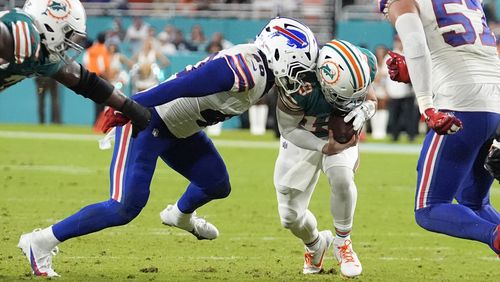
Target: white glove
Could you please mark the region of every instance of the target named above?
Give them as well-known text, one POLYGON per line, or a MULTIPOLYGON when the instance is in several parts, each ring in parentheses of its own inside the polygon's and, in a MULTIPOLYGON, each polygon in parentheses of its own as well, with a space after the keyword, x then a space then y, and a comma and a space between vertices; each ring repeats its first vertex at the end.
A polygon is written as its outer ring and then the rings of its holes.
POLYGON ((369 100, 364 102, 363 101, 362 105, 354 109, 345 116, 344 121, 346 123, 350 121, 354 118, 353 124, 353 128, 356 132, 357 131, 362 128, 365 122, 366 121, 372 117, 375 113, 376 109, 375 108, 375 102, 371 100, 369 100))

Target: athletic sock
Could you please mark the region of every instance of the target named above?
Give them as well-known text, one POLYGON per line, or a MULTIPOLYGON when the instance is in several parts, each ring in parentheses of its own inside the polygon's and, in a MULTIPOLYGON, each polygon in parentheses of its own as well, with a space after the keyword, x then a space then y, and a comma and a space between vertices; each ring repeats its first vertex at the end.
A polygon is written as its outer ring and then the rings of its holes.
POLYGON ((34 233, 33 240, 33 242, 48 251, 52 250, 54 247, 61 243, 55 236, 52 229, 52 226, 50 226, 46 228, 34 233))

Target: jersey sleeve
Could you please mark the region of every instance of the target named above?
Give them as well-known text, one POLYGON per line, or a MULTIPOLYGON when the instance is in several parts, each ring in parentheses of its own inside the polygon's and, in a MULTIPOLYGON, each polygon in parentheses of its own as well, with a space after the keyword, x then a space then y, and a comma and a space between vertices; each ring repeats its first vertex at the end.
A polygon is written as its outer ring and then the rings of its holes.
POLYGON ((374 54, 370 51, 364 48, 360 47, 358 47, 358 48, 364 56, 365 56, 369 66, 370 70, 370 77, 372 82, 374 81, 377 71, 377 60, 374 54))
POLYGON ((32 58, 36 58, 39 56, 40 48, 40 36, 36 29, 32 20, 26 15, 21 13, 16 10, 14 10, 2 16, 1 20, 8 28, 13 38, 14 46, 14 64, 21 64, 32 58))
POLYGON ((230 55, 225 55, 224 58, 227 64, 231 70, 234 77, 234 83, 231 91, 238 92, 248 91, 248 90, 252 89, 255 85, 254 75, 252 74, 252 70, 250 69, 249 64, 245 59, 241 53, 240 54, 230 55))

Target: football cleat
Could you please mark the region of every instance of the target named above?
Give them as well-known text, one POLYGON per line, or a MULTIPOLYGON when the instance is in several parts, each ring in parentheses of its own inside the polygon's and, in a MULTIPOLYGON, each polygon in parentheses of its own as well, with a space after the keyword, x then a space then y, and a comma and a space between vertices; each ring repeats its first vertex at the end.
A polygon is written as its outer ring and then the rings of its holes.
POLYGON ((304 261, 303 274, 316 274, 322 272, 323 268, 324 255, 333 242, 333 233, 329 230, 325 230, 320 232, 319 233, 319 245, 318 249, 314 251, 310 250, 306 245, 305 249, 306 251, 304 255, 304 261))
POLYGON ((334 244, 334 255, 337 260, 340 267, 341 274, 347 277, 352 277, 359 276, 362 271, 362 267, 360 262, 356 254, 352 248, 352 243, 350 239, 336 239, 333 244, 334 244))
POLYGON ((46 250, 41 246, 38 245, 33 238, 34 234, 39 230, 35 230, 35 231, 21 235, 18 246, 27 258, 30 264, 33 274, 37 276, 54 277, 60 276, 52 269, 52 257, 56 255, 59 251, 57 247, 56 247, 51 250, 46 250))
MULTIPOLYGON (((160 214, 161 221, 165 225, 179 228, 187 231, 194 235, 198 240, 212 240, 217 238, 219 234, 218 230, 215 226, 204 219, 196 216, 196 211, 191 214, 183 214, 180 218, 174 209, 179 209, 174 205, 168 205, 160 214)), ((181 212, 177 210, 177 213, 181 213, 181 212)))

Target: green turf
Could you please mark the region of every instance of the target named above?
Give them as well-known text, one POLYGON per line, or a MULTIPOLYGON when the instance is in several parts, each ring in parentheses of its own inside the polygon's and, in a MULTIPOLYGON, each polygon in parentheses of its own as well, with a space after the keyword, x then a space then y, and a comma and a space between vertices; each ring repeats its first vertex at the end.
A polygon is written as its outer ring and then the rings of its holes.
MULTIPOLYGON (((167 204, 175 201, 185 189, 188 182, 160 162, 153 181, 149 203, 137 219, 126 226, 113 228, 94 234, 71 240, 60 245, 61 253, 54 258, 54 267, 62 276, 62 280, 77 280, 98 281, 102 280, 215 281, 296 281, 336 281, 343 280, 330 253, 326 260, 327 273, 315 276, 302 276, 303 250, 302 244, 280 225, 272 180, 276 149, 268 149, 219 147, 220 151, 227 164, 234 190, 228 199, 213 202, 197 211, 220 228, 221 236, 215 241, 198 241, 188 233, 161 225, 158 214, 167 204)), ((500 276, 499 262, 488 247, 480 243, 452 238, 424 231, 415 224, 413 218, 413 205, 416 155, 375 154, 362 153, 357 182, 359 192, 353 237, 355 249, 363 264, 363 274, 358 281, 493 281, 500 276)), ((112 151, 99 151, 94 141, 76 141, 4 138, 0 136, 0 174, 2 194, 0 201, 0 280, 17 280, 32 279, 27 261, 16 247, 19 235, 38 227, 45 227, 73 213, 85 205, 104 200, 108 198, 108 164, 112 151)), ((320 229, 332 228, 329 207, 329 193, 326 180, 322 176, 310 206, 317 217, 320 229)), ((81 134, 90 132, 87 128, 64 127, 0 126, 0 131, 73 132, 81 134)), ((226 132, 219 139, 260 140, 243 132, 226 132)), ((499 184, 492 189, 492 202, 500 207, 499 184)), ((269 133, 261 140, 268 141, 273 140, 269 133)))

